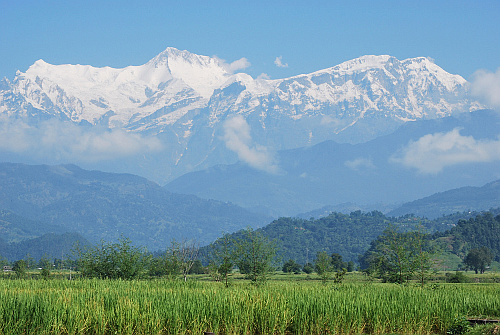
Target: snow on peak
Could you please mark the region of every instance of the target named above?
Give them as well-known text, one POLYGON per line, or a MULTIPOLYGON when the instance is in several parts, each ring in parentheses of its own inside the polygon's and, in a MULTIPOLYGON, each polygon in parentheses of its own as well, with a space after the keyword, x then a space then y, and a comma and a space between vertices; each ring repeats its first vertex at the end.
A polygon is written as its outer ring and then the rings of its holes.
POLYGON ((225 68, 221 61, 216 58, 194 54, 184 50, 182 51, 175 48, 169 47, 147 63, 146 66, 152 66, 156 68, 163 67, 167 67, 174 78, 180 79, 202 96, 207 99, 212 95, 213 90, 221 86, 228 78, 231 74, 225 68))
POLYGON ((340 72, 349 73, 364 71, 375 68, 382 68, 391 60, 395 59, 394 57, 387 55, 382 55, 378 56, 374 55, 368 55, 344 62, 330 69, 340 72))

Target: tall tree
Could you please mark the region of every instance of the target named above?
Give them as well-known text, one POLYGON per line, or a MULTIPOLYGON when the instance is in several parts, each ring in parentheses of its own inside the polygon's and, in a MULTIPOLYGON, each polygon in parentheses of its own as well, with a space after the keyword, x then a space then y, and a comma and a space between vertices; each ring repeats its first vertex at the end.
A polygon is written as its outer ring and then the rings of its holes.
POLYGON ((83 276, 88 277, 93 277, 113 279, 133 279, 138 277, 141 273, 145 266, 144 253, 142 249, 132 246, 129 239, 121 237, 117 243, 110 243, 102 242, 97 246, 89 248, 86 251, 80 252, 78 261, 80 270, 83 276))
POLYGON ((333 264, 332 263, 332 258, 326 251, 322 251, 317 254, 317 256, 315 262, 315 269, 319 276, 320 276, 323 283, 326 283, 331 276, 332 276, 332 272, 334 268, 333 264))
POLYGON ((243 236, 239 240, 235 242, 235 252, 234 256, 235 262, 241 273, 243 273, 254 283, 262 283, 266 281, 270 273, 274 271, 273 264, 276 253, 276 243, 267 239, 260 233, 249 228, 243 232, 243 236))
POLYGON ((491 265, 494 256, 492 252, 489 248, 485 247, 481 247, 479 248, 475 248, 469 251, 464 260, 464 263, 470 268, 474 270, 477 275, 479 271, 482 275, 485 271, 487 266, 491 265))
POLYGON ((431 259, 429 255, 429 247, 426 238, 427 235, 419 231, 402 233, 398 231, 397 227, 391 225, 384 230, 383 234, 373 241, 370 248, 360 259, 361 266, 369 272, 374 273, 386 281, 400 283, 405 283, 414 276, 417 271, 419 271, 419 279, 423 281, 427 272, 431 266, 431 259))
POLYGON ((170 248, 167 252, 166 259, 166 266, 167 272, 171 277, 175 277, 178 274, 182 274, 184 281, 187 281, 187 277, 196 260, 198 256, 199 247, 194 241, 188 241, 178 242, 172 239, 170 248))
POLYGON ((216 278, 217 281, 223 280, 227 288, 229 285, 229 276, 231 273, 234 266, 234 250, 235 244, 233 240, 230 235, 226 233, 212 244, 212 248, 210 252, 210 262, 209 267, 211 271, 212 276, 216 278))

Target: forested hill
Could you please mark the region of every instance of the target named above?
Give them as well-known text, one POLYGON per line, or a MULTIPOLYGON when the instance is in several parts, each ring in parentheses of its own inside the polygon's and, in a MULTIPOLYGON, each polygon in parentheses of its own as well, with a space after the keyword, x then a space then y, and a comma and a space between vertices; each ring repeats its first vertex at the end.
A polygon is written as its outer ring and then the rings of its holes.
POLYGON ((462 258, 466 255, 468 251, 474 248, 486 247, 492 250, 496 261, 500 261, 500 209, 496 209, 485 213, 480 214, 472 218, 458 220, 457 225, 448 231, 441 233, 434 233, 433 238, 445 244, 455 254, 462 258))
POLYGON ((36 261, 43 257, 45 257, 52 260, 56 258, 61 259, 66 259, 74 257, 75 247, 78 245, 83 248, 91 244, 86 239, 79 234, 75 233, 62 233, 64 234, 47 233, 42 236, 18 242, 8 243, 3 239, 0 238, 0 260, 4 258, 11 262, 22 259, 32 258, 36 261))
MULTIPOLYGON (((395 224, 403 231, 414 229, 421 225, 429 232, 443 231, 451 228, 456 221, 448 221, 445 216, 438 221, 432 221, 408 215, 399 218, 387 217, 379 211, 366 212, 357 211, 347 214, 335 212, 325 217, 317 219, 312 218, 308 220, 300 218, 283 217, 258 230, 265 236, 278 242, 278 253, 282 261, 292 259, 301 264, 314 261, 316 254, 320 251, 325 251, 329 253, 338 253, 342 256, 344 261, 352 261, 357 262, 358 256, 366 251, 370 247, 370 242, 380 235, 389 224, 395 224)), ((206 254, 210 246, 202 249, 202 254, 206 254)), ((234 233, 232 237, 238 238, 241 233, 234 233)))
MULTIPOLYGON (((300 218, 283 217, 258 230, 266 237, 277 242, 278 255, 282 262, 291 259, 301 264, 314 261, 316 254, 320 251, 325 251, 330 254, 337 253, 341 255, 344 261, 351 261, 358 262, 358 257, 369 249, 370 243, 374 240, 391 224, 395 225, 399 231, 403 232, 418 229, 421 225, 425 232, 433 234, 433 238, 442 238, 445 242, 450 240, 449 231, 458 232, 464 222, 475 222, 476 218, 486 214, 475 212, 469 212, 457 213, 431 220, 410 215, 398 217, 388 217, 378 211, 364 212, 356 211, 349 214, 335 212, 325 217, 317 219, 312 218, 308 220, 300 218)), ((208 246, 201 249, 201 255, 207 255, 212 246, 208 246)), ((231 234, 232 239, 241 237, 241 232, 231 234)), ((490 234, 484 230, 481 234, 490 234)))

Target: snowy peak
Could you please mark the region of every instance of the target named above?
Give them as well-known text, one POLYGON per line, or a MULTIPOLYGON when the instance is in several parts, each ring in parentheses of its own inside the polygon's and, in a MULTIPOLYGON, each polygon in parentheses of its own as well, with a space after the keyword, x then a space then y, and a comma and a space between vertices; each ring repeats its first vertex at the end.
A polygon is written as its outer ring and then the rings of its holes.
POLYGON ((159 68, 164 67, 168 68, 173 77, 181 80, 205 98, 208 99, 216 88, 220 87, 228 78, 230 75, 218 59, 194 54, 184 50, 183 51, 170 47, 161 53, 148 62, 145 66, 151 66, 155 68, 159 68))
MULTIPOLYGON (((203 115, 208 116, 210 127, 216 127, 218 123, 235 114, 242 114, 257 121, 264 132, 273 124, 280 125, 282 121, 307 124, 308 142, 302 145, 325 139, 332 134, 339 134, 365 118, 389 119, 397 124, 411 120, 449 116, 455 112, 469 111, 476 103, 469 98, 467 82, 460 76, 447 73, 428 58, 422 57, 400 60, 388 55, 366 55, 317 72, 277 80, 255 79, 244 73, 232 73, 230 66, 218 58, 194 54, 188 51, 169 47, 143 65, 117 69, 109 67, 98 68, 87 65, 52 65, 38 59, 25 73, 18 73, 12 84, 3 83, 4 90, 12 90, 14 95, 0 102, 0 113, 21 114, 33 108, 47 114, 79 122, 84 120, 96 125, 105 122, 110 127, 121 127, 135 131, 152 130, 157 133, 177 124, 178 138, 188 139, 193 133, 193 116, 203 112, 197 123, 205 120, 203 115)), ((369 130, 378 135, 379 130, 369 130)))

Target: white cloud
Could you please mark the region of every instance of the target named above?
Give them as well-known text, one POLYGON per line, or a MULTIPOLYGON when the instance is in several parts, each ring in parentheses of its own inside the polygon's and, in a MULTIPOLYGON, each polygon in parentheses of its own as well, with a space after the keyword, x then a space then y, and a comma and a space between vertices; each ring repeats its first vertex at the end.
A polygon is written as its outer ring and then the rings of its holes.
POLYGON ((215 57, 224 69, 230 73, 234 73, 240 70, 243 70, 251 66, 251 63, 245 58, 244 57, 232 62, 233 63, 228 63, 223 59, 216 57, 218 56, 213 56, 214 59, 215 57))
POLYGON ((259 145, 252 145, 252 139, 250 133, 250 126, 242 115, 237 115, 225 121, 224 126, 224 136, 223 138, 227 148, 236 153, 240 160, 257 169, 272 173, 277 173, 279 169, 275 162, 273 155, 269 152, 267 148, 259 145))
POLYGON ((370 170, 375 169, 375 165, 373 163, 371 159, 363 158, 358 158, 350 161, 346 161, 344 164, 351 169, 357 171, 369 169, 370 170))
POLYGON ((425 135, 416 141, 408 144, 399 155, 392 158, 393 161, 400 163, 408 167, 417 169, 420 173, 427 174, 436 174, 442 171, 445 167, 459 164, 483 162, 491 162, 500 160, 500 138, 496 140, 477 140, 470 136, 461 136, 458 128, 446 133, 438 133, 425 135))
POLYGON ((133 156, 140 153, 154 152, 163 149, 159 139, 152 137, 146 137, 119 129, 109 130, 81 127, 71 122, 63 122, 56 119, 42 122, 39 127, 30 126, 19 120, 15 121, 1 120, 0 133, 0 150, 58 161, 69 162, 93 162, 104 161, 133 156))
POLYGON ((482 99, 490 106, 494 108, 500 108, 500 68, 498 68, 496 72, 492 73, 484 70, 480 70, 475 72, 472 78, 471 89, 472 94, 482 99))
POLYGON ((279 56, 278 58, 277 56, 274 62, 274 63, 277 67, 286 68, 288 67, 288 64, 287 63, 283 63, 282 58, 282 56, 279 56))
POLYGON ((269 75, 265 73, 261 73, 257 78, 257 80, 269 80, 271 79, 269 75))

